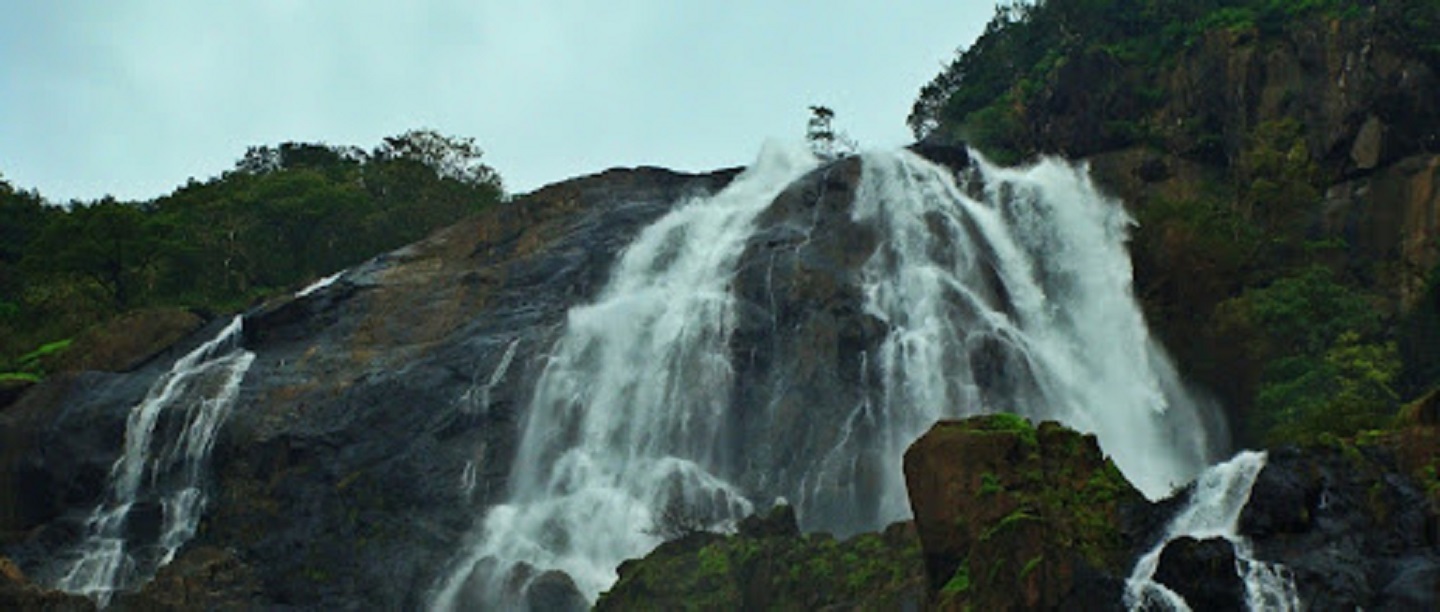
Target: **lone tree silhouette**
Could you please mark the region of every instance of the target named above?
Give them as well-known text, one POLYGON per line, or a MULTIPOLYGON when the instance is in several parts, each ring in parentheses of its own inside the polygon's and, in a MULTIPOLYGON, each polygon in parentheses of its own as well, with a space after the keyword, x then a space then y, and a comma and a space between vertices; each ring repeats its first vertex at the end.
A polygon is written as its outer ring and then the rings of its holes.
POLYGON ((837 132, 833 126, 835 113, 831 108, 821 105, 810 105, 811 116, 807 124, 806 139, 815 155, 825 161, 832 161, 847 156, 855 154, 858 147, 855 141, 842 132, 837 132))

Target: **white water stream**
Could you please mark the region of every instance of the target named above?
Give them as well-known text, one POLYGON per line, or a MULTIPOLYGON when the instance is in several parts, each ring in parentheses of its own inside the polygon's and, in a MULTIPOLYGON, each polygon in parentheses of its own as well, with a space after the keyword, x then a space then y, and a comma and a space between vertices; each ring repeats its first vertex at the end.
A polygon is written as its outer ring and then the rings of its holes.
POLYGON ((1245 586, 1246 605, 1252 610, 1283 612, 1301 610, 1301 605, 1292 576, 1284 566, 1255 560, 1250 542, 1238 530, 1240 515, 1250 498, 1253 486, 1266 461, 1266 454, 1258 452, 1242 452, 1230 460, 1210 468, 1197 480, 1187 506, 1170 522, 1161 541, 1138 561, 1127 582, 1125 605, 1132 610, 1171 610, 1188 612, 1191 608, 1180 595, 1153 580, 1165 546, 1175 539, 1188 537, 1198 540, 1222 537, 1233 546, 1236 559, 1236 573, 1245 586))
MULTIPOLYGON (((884 387, 855 406, 844 423, 816 422, 815 427, 840 427, 839 443, 819 456, 797 456, 786 466, 751 466, 759 470, 789 469, 804 474, 796 491, 779 491, 813 524, 826 525, 826 510, 849 504, 869 505, 867 530, 910 516, 900 464, 905 448, 938 418, 1007 410, 1060 421, 1098 436, 1103 448, 1148 496, 1161 497, 1201 472, 1222 444, 1203 415, 1208 410, 1185 391, 1168 359, 1151 338, 1131 291, 1131 268, 1124 244, 1130 220, 1119 203, 1099 195, 1083 168, 1052 160, 1025 169, 1000 169, 979 161, 960 183, 952 172, 908 152, 866 155, 852 220, 876 227, 883 241, 863 271, 866 310, 891 330, 878 351, 862 361, 880 372, 884 387), (861 492, 860 481, 879 482, 861 492)), ((730 408, 733 375, 727 345, 735 320, 730 283, 756 218, 780 192, 816 165, 808 151, 769 146, 758 161, 720 194, 683 204, 642 232, 622 256, 597 301, 571 309, 565 330, 537 384, 511 476, 511 500, 492 509, 433 593, 435 609, 512 608, 538 572, 562 570, 591 601, 615 580, 619 562, 643 555, 659 543, 656 517, 677 505, 721 528, 750 512, 757 499, 716 474, 727 458, 716 442, 730 408)))
POLYGON ((504 584, 517 564, 565 571, 591 599, 615 580, 618 563, 661 542, 659 536, 648 532, 655 514, 677 496, 690 505, 703 505, 715 519, 739 519, 751 511, 751 503, 734 487, 710 474, 703 465, 728 406, 731 371, 724 345, 734 324, 729 280, 756 217, 783 188, 817 164, 807 149, 768 145, 758 161, 718 195, 685 203, 646 229, 623 254, 597 302, 570 310, 566 328, 537 384, 512 476, 512 502, 490 509, 480 534, 433 598, 436 608, 503 607, 504 584))
MULTIPOLYGON (((938 418, 1016 411, 1035 420, 1052 419, 1096 436, 1130 481, 1153 500, 1164 497, 1205 469, 1218 445, 1203 415, 1214 410, 1191 396, 1160 346, 1152 339, 1131 289, 1132 269, 1125 245, 1131 220, 1119 203, 1100 195, 1084 168, 1051 159, 1027 168, 1002 169, 979 160, 965 185, 958 184, 952 172, 909 152, 867 155, 854 219, 877 225, 887 239, 865 267, 866 309, 889 325, 890 333, 875 357, 884 375, 884 394, 879 406, 862 405, 852 417, 852 428, 864 424, 872 435, 848 438, 832 456, 855 457, 880 445, 886 488, 881 497, 884 520, 901 520, 909 513, 900 464, 905 449, 938 418)), ((826 477, 853 481, 853 474, 839 469, 826 477)))
POLYGON ((54 586, 61 590, 85 595, 104 608, 115 592, 137 587, 153 576, 156 570, 170 562, 178 549, 194 535, 207 500, 202 484, 217 431, 229 415, 254 354, 241 348, 242 319, 237 317, 215 337, 181 358, 151 386, 145 398, 131 410, 127 422, 123 452, 113 466, 106 495, 87 521, 87 536, 74 552, 77 557, 54 586), (132 509, 142 499, 158 499, 163 518, 153 542, 137 542, 127 529, 132 509))

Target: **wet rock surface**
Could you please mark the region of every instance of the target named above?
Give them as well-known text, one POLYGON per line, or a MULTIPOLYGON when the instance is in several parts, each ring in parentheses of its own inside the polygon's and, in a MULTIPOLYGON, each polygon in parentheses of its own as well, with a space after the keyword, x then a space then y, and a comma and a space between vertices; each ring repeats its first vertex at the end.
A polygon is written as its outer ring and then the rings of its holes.
POLYGON ((1144 500, 1100 451, 1095 439, 1046 421, 1037 428, 1012 414, 939 422, 906 452, 905 471, 935 609, 945 610, 986 609, 1118 609, 1138 536, 1126 530, 1121 516, 1127 508, 1144 507, 1144 500))
POLYGON ((1168 543, 1161 555, 1154 579, 1178 594, 1195 610, 1220 611, 1240 611, 1248 609, 1245 599, 1245 586, 1236 573, 1236 559, 1233 544, 1221 538, 1198 540, 1188 537, 1182 537, 1168 543))
POLYGON ((828 534, 799 534, 794 511, 788 506, 777 506, 767 513, 746 518, 736 535, 697 532, 666 542, 643 558, 626 562, 619 567, 620 581, 596 603, 596 610, 681 609, 747 610, 802 609, 850 610, 855 609, 918 610, 924 606, 926 587, 918 540, 912 523, 896 523, 881 533, 866 533, 840 542, 828 534))
MULTIPOLYGON (((737 172, 694 175, 646 168, 608 172, 555 185, 491 210, 347 272, 333 284, 306 296, 278 298, 246 315, 245 347, 258 355, 242 386, 242 397, 215 444, 209 509, 196 537, 147 589, 116 601, 136 609, 255 608, 395 609, 420 607, 436 573, 476 518, 504 492, 520 409, 569 306, 592 297, 604 281, 610 262, 641 228, 681 201, 720 190, 737 172)), ((226 321, 213 322, 127 374, 87 372, 51 378, 0 413, 0 550, 33 576, 50 577, 63 570, 65 552, 83 535, 85 518, 103 494, 111 466, 120 452, 128 413, 175 358, 213 336, 226 321)), ((535 591, 551 602, 566 597, 559 586, 535 591)))
POLYGON ((1425 609, 1440 606, 1440 554, 1436 515, 1421 489, 1397 468, 1392 451, 1382 446, 1339 443, 1331 447, 1275 449, 1257 480, 1253 497, 1241 516, 1240 531, 1253 540, 1256 559, 1282 562, 1293 572, 1302 602, 1308 609, 1425 609))

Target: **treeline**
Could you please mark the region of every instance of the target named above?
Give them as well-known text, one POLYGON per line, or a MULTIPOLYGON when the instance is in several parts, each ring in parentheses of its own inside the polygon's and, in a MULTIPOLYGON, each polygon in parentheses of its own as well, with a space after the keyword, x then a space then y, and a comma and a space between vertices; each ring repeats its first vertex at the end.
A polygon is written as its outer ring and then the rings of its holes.
POLYGON ((0 371, 10 378, 35 379, 45 374, 45 353, 55 352, 77 333, 122 314, 144 308, 177 307, 208 314, 237 311, 260 297, 282 291, 414 241, 433 230, 503 200, 503 189, 497 172, 481 162, 482 152, 471 139, 450 137, 425 129, 387 138, 373 149, 294 142, 250 148, 231 170, 205 182, 192 181, 168 195, 144 202, 123 202, 110 198, 59 206, 49 203, 38 192, 19 190, 0 178, 0 371))
POLYGON ((1240 138, 1226 139, 1212 117, 1184 125, 1176 136, 1174 119, 1157 126, 1156 111, 1171 102, 1164 75, 1200 37, 1225 29, 1245 44, 1268 45, 1294 27, 1312 27, 1317 20, 1360 20, 1387 44, 1440 70, 1440 0, 1040 0, 1003 3, 977 42, 959 53, 921 92, 907 121, 918 138, 961 139, 1002 163, 1016 163, 1041 152, 1086 155, 1136 146, 1206 166, 1207 173, 1186 186, 1187 195, 1170 201, 1157 196, 1134 210, 1141 228, 1136 235, 1137 272, 1149 272, 1141 296, 1159 327, 1181 331, 1189 369, 1206 371, 1241 420, 1242 444, 1269 444, 1304 441, 1386 427, 1402 405, 1440 387, 1440 267, 1429 272, 1429 289, 1404 313, 1395 306, 1387 262, 1356 262, 1343 240, 1316 238, 1308 229, 1327 186, 1337 179, 1307 147, 1307 126, 1293 117, 1260 117, 1240 138), (1080 109, 1046 105, 1078 89, 1089 102, 1080 109), (1066 71, 1086 77, 1063 85, 1057 76, 1066 71), (1069 130, 1043 132, 1058 124, 1069 130))

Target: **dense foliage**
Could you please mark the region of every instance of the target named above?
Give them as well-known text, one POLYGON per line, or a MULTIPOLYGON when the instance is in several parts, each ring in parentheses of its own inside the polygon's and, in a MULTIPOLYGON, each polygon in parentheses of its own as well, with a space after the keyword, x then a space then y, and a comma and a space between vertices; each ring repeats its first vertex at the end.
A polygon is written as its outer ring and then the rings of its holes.
POLYGON ((1138 119, 1162 100, 1164 94, 1153 80, 1153 69, 1171 61, 1205 32, 1220 29, 1257 31, 1261 35, 1278 33, 1293 19, 1316 15, 1345 19, 1358 18, 1367 10, 1378 11, 1372 18, 1433 65, 1440 66, 1440 42, 1432 35, 1440 25, 1440 3, 1433 0, 1113 0, 1018 0, 1000 4, 984 32, 970 48, 960 51, 944 70, 922 89, 907 121, 918 138, 938 131, 961 136, 1003 161, 1013 162, 1037 151, 1039 145, 1018 111, 1032 103, 1054 73, 1068 63, 1086 63, 1107 67, 1107 79, 1092 85, 1110 90, 1111 104, 1092 109, 1098 114, 1093 117, 1105 140, 1116 146, 1145 140, 1147 127, 1138 119))
POLYGON ((192 181, 168 195, 145 202, 121 202, 109 197, 93 202, 72 202, 67 208, 48 204, 37 192, 18 190, 0 179, 0 371, 28 379, 43 376, 48 356, 62 351, 65 339, 126 312, 152 307, 180 307, 211 313, 234 311, 258 298, 338 270, 420 238, 431 231, 502 199, 500 177, 480 160, 482 151, 470 140, 419 130, 388 138, 372 150, 308 143, 293 143, 251 148, 232 170, 205 182, 192 181))
MULTIPOLYGON (((1346 176, 1334 153, 1312 150, 1319 128, 1294 115, 1255 115, 1236 121, 1180 103, 1168 77, 1191 70, 1176 64, 1208 39, 1220 48, 1276 49, 1352 21, 1389 48, 1440 70, 1440 0, 1023 0, 1000 4, 983 34, 922 89, 907 122, 918 138, 962 139, 1001 163, 1017 163, 1039 153, 1089 155, 1118 150, 1146 150, 1201 170, 1182 179, 1184 187, 1130 203, 1141 228, 1135 235, 1138 287, 1150 315, 1182 338, 1180 352, 1188 369, 1205 373, 1239 421, 1237 431, 1249 444, 1303 441, 1387 426, 1400 405, 1440 386, 1440 271, 1432 273, 1429 293, 1403 311, 1396 302, 1396 264, 1357 258, 1343 238, 1317 236, 1314 230, 1326 189, 1346 176)), ((1202 88, 1188 95, 1220 96, 1202 88)))

